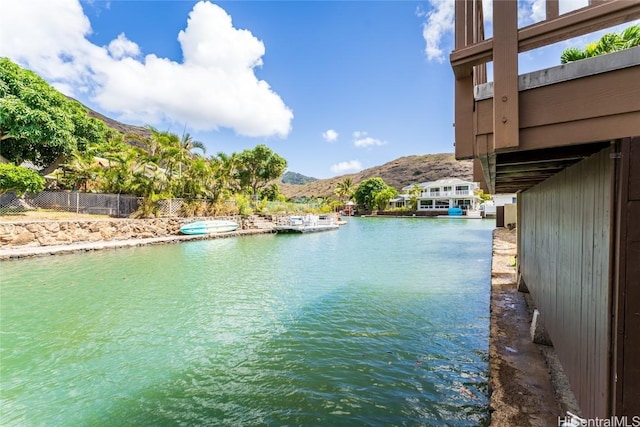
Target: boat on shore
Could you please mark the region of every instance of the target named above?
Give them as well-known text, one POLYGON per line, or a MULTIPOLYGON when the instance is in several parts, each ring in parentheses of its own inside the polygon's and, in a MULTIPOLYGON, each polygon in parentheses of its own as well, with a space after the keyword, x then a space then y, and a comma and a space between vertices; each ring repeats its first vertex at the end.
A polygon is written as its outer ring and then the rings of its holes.
POLYGON ((339 224, 333 216, 325 215, 317 215, 307 214, 309 215, 301 216, 295 215, 283 218, 276 223, 275 229, 277 233, 302 233, 326 231, 335 230, 339 228, 339 224))
POLYGON ((186 224, 181 227, 179 231, 183 234, 192 235, 200 235, 216 233, 221 233, 235 231, 240 225, 234 221, 228 220, 206 220, 204 221, 197 221, 186 224))

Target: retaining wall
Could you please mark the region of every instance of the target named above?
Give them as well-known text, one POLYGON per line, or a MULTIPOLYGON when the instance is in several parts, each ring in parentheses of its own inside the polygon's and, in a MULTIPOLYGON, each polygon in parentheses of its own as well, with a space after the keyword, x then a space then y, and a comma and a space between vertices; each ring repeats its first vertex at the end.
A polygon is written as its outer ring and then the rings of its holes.
MULTIPOLYGON (((179 228, 185 223, 197 220, 220 219, 222 218, 165 218, 143 219, 112 219, 90 220, 41 221, 19 222, 0 222, 0 245, 7 247, 27 247, 61 245, 75 243, 135 239, 170 236, 179 234, 179 228)), ((226 217, 239 223, 244 225, 239 217, 226 217)))

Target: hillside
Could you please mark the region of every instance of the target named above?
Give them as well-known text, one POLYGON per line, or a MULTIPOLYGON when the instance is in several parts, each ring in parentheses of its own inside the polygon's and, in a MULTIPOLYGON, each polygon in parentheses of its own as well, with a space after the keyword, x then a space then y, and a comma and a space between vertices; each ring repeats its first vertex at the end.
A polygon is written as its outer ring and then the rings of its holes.
POLYGON ((281 182, 285 184, 299 185, 303 185, 317 180, 316 178, 305 176, 301 174, 294 172, 288 171, 281 177, 281 182))
POLYGON ((303 185, 280 184, 280 191, 287 197, 335 197, 334 191, 338 183, 350 176, 355 187, 363 180, 374 177, 380 177, 389 185, 400 191, 403 187, 417 183, 446 178, 458 178, 472 181, 472 161, 457 161, 452 153, 442 153, 440 154, 419 155, 402 157, 382 165, 363 170, 357 173, 344 175, 327 179, 322 179, 303 185))

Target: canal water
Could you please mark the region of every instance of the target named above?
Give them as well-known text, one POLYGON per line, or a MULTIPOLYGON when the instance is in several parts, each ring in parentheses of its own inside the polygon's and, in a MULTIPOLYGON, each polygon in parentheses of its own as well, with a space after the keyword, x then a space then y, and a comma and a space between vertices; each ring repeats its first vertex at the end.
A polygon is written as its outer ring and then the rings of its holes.
POLYGON ((264 235, 132 248, 4 262, 0 263, 0 423, 4 426, 394 426, 484 426, 488 417, 487 384, 491 239, 492 221, 409 218, 353 218, 338 231, 300 235, 264 235))

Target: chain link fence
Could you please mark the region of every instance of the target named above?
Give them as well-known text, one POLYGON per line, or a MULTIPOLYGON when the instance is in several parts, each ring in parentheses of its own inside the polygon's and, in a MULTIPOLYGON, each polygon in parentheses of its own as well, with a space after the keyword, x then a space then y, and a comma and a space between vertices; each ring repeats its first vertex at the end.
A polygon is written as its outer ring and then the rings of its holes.
MULTIPOLYGON (((91 214, 115 217, 129 217, 134 214, 144 217, 178 217, 219 216, 234 215, 239 213, 239 207, 235 200, 216 202, 204 199, 167 199, 159 200, 153 203, 146 203, 144 198, 130 195, 97 193, 90 193, 63 191, 44 191, 37 194, 26 193, 23 197, 18 197, 14 192, 0 193, 0 215, 9 215, 32 211, 44 210, 82 215, 91 214)), ((318 203, 264 202, 259 202, 257 206, 251 206, 251 211, 274 215, 285 214, 315 212, 319 207, 318 203)))
MULTIPOLYGON (((107 215, 113 217, 129 217, 140 210, 144 211, 144 198, 130 195, 98 193, 90 193, 59 191, 44 191, 37 194, 26 193, 23 197, 19 197, 13 192, 8 192, 0 195, 0 215, 7 215, 29 211, 45 210, 78 214, 86 214, 107 215)), ((217 204, 209 200, 201 199, 194 200, 184 199, 164 199, 153 203, 148 212, 148 216, 159 217, 182 217, 228 215, 236 213, 237 209, 235 201, 228 201, 217 204)))
POLYGON ((129 195, 96 193, 62 192, 44 191, 37 194, 26 193, 23 197, 19 197, 13 192, 8 192, 0 195, 0 214, 8 214, 40 209, 81 214, 95 214, 108 215, 114 217, 127 217, 137 210, 143 199, 129 195))

